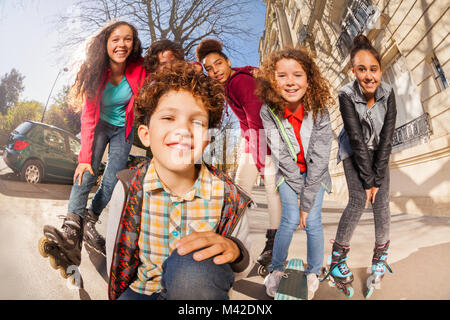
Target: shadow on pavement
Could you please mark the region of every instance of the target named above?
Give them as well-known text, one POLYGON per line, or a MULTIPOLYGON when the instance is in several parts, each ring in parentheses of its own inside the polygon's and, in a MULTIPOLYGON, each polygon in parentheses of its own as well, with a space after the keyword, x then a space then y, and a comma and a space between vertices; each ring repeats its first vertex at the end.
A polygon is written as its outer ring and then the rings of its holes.
MULTIPOLYGON (((69 200, 72 184, 66 184, 50 181, 44 181, 44 183, 36 184, 30 184, 22 181, 18 175, 11 172, 0 174, 0 194, 11 197, 57 200, 69 200)), ((97 186, 92 188, 91 192, 95 192, 97 190, 97 186)))
POLYGON ((79 292, 80 300, 92 300, 91 298, 85 289, 79 289, 79 292))
POLYGON ((87 245, 84 245, 85 248, 87 252, 92 263, 96 269, 99 274, 100 274, 105 282, 108 283, 108 278, 106 264, 106 257, 102 254, 99 253, 87 245))
MULTIPOLYGON (((274 300, 265 294, 265 286, 262 284, 256 283, 252 281, 246 279, 242 279, 234 283, 233 290, 254 299, 261 300, 274 300)), ((260 277, 257 272, 259 266, 260 265, 256 263, 252 269, 247 277, 248 278, 256 276, 260 277)))
POLYGON ((92 300, 90 296, 86 290, 84 288, 84 282, 83 278, 80 273, 79 281, 80 281, 79 285, 78 283, 79 291, 80 300, 92 300))
MULTIPOLYGON (((437 280, 439 271, 446 270, 450 262, 450 243, 447 243, 429 247, 420 248, 415 252, 404 259, 390 264, 394 274, 386 273, 382 281, 380 289, 374 291, 370 300, 421 300, 450 299, 450 283, 444 279, 444 274, 442 280, 437 280)), ((349 264, 354 276, 354 280, 352 284, 355 291, 352 300, 363 300, 365 299, 363 294, 366 286, 366 281, 370 274, 367 272, 367 268, 351 268, 351 258, 349 264)), ((337 288, 328 286, 329 281, 325 280, 320 286, 315 295, 314 300, 349 300, 337 288)))

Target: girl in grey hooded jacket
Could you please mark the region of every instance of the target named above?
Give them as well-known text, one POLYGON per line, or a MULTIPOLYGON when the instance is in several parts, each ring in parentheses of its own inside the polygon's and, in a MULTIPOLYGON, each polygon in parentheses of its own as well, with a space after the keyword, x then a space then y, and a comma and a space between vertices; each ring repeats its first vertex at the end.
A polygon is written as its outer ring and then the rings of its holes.
POLYGON ((317 66, 305 50, 287 49, 271 55, 263 65, 257 77, 259 85, 257 93, 264 103, 260 112, 267 139, 277 171, 277 183, 282 205, 282 216, 280 225, 275 238, 272 263, 269 267, 270 274, 265 278, 266 293, 270 296, 274 296, 284 272, 284 265, 293 234, 298 227, 304 228, 307 234, 307 258, 308 266, 306 271, 308 286, 308 298, 311 299, 319 284, 318 277, 322 268, 324 252, 324 244, 321 214, 324 191, 331 192, 331 180, 328 167, 332 138, 330 118, 326 106, 333 102, 327 82, 321 75, 317 66))

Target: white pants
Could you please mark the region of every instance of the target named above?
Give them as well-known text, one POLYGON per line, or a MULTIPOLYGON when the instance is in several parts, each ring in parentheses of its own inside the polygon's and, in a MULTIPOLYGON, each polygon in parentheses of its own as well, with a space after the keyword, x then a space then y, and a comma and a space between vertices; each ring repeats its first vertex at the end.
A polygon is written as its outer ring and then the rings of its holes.
MULTIPOLYGON (((266 155, 264 171, 264 182, 268 204, 269 222, 269 229, 278 229, 281 217, 281 202, 279 194, 276 188, 276 171, 271 155, 266 155)), ((241 152, 236 173, 235 183, 251 196, 252 189, 257 179, 259 173, 253 157, 250 153, 245 153, 245 142, 241 138, 240 148, 241 152)))

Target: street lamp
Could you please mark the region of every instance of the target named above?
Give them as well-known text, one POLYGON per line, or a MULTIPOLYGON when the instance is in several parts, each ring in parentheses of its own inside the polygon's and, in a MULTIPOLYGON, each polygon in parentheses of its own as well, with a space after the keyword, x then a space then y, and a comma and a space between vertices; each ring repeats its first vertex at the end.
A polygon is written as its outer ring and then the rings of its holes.
POLYGON ((41 121, 43 124, 45 114, 50 98, 52 94, 52 92, 57 81, 60 75, 63 71, 66 72, 69 70, 66 66, 65 68, 61 69, 58 73, 56 78, 54 82, 49 95, 45 106, 44 109, 41 121))

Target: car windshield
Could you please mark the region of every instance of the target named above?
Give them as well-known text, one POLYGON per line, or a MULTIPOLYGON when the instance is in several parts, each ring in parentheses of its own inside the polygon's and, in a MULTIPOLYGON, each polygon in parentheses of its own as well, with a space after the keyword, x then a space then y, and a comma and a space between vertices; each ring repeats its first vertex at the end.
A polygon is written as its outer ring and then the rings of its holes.
POLYGON ((22 134, 23 135, 27 134, 29 130, 33 127, 33 124, 30 122, 22 122, 14 131, 14 133, 22 134))

